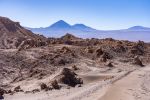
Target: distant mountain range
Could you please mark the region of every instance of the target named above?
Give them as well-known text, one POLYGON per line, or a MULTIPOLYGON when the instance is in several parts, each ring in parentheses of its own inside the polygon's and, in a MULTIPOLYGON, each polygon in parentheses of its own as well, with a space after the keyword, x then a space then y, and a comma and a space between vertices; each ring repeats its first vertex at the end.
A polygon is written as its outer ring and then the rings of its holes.
POLYGON ((121 40, 125 40, 136 41, 141 40, 143 41, 150 42, 150 28, 141 26, 134 26, 127 29, 115 30, 98 30, 90 27, 83 24, 79 24, 71 25, 66 22, 62 20, 59 21, 47 27, 43 28, 33 28, 25 27, 35 33, 42 34, 45 36, 50 37, 60 37, 67 33, 70 33, 76 36, 83 38, 112 38, 121 40))
POLYGON ((141 26, 134 26, 130 28, 127 29, 130 30, 139 30, 137 31, 141 30, 139 31, 143 30, 146 31, 150 31, 150 28, 141 26))

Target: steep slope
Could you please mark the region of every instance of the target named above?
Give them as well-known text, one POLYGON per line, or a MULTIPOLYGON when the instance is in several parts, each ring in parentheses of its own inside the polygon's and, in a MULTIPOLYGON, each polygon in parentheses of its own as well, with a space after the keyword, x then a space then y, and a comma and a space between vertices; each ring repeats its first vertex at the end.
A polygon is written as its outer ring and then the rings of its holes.
POLYGON ((42 39, 40 40, 44 39, 44 37, 37 35, 26 29, 22 27, 19 23, 20 22, 14 22, 8 18, 4 17, 0 17, 0 48, 17 48, 22 41, 26 39, 42 39))

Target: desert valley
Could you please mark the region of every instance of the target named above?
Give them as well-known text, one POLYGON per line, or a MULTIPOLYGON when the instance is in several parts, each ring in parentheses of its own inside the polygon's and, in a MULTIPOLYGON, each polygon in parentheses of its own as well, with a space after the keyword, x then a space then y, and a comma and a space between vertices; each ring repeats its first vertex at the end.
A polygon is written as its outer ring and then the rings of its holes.
POLYGON ((141 41, 133 42, 126 40, 116 40, 112 38, 99 39, 97 38, 89 38, 83 39, 80 37, 75 36, 70 33, 66 33, 64 36, 56 38, 53 37, 49 38, 42 35, 36 34, 31 31, 26 29, 19 24, 19 22, 15 22, 5 17, 0 17, 0 96, 6 100, 150 100, 150 85, 149 87, 150 79, 150 43, 141 41))

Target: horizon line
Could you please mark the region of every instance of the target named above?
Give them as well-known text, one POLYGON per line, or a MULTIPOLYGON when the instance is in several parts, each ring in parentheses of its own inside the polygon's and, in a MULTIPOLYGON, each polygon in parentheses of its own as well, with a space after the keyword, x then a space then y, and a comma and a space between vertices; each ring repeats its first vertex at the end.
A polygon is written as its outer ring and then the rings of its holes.
POLYGON ((96 30, 100 30, 104 31, 107 30, 105 31, 109 30, 113 30, 111 31, 116 30, 123 30, 131 28, 137 26, 141 27, 150 28, 149 26, 138 25, 134 25, 129 27, 118 29, 98 29, 91 26, 87 25, 83 23, 78 23, 80 22, 72 24, 71 24, 66 21, 62 19, 61 20, 55 21, 51 24, 46 26, 35 27, 29 26, 25 26, 20 23, 23 27, 32 28, 45 28, 49 27, 54 24, 60 21, 63 21, 71 26, 78 24, 82 24, 86 26, 96 30))

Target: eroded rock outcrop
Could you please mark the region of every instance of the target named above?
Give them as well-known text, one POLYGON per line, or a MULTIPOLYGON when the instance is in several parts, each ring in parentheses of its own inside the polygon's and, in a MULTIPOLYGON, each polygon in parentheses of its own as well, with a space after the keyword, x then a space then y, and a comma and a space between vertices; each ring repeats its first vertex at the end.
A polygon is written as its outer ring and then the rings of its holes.
POLYGON ((0 89, 0 96, 3 96, 5 92, 5 90, 1 88, 0 89))
POLYGON ((140 58, 138 57, 140 56, 135 56, 134 59, 134 64, 141 66, 144 66, 140 58))
POLYGON ((37 35, 33 33, 29 30, 26 29, 19 24, 19 22, 15 22, 11 20, 8 18, 4 17, 0 17, 0 47, 1 49, 5 49, 18 48, 18 47, 22 42, 23 41, 27 39, 33 39, 37 40, 39 39, 43 41, 46 41, 46 38, 40 35, 37 35))
POLYGON ((66 68, 63 68, 61 72, 56 78, 56 79, 58 82, 59 83, 67 84, 68 85, 74 87, 78 84, 83 84, 83 83, 82 79, 77 76, 77 74, 70 69, 66 68))

